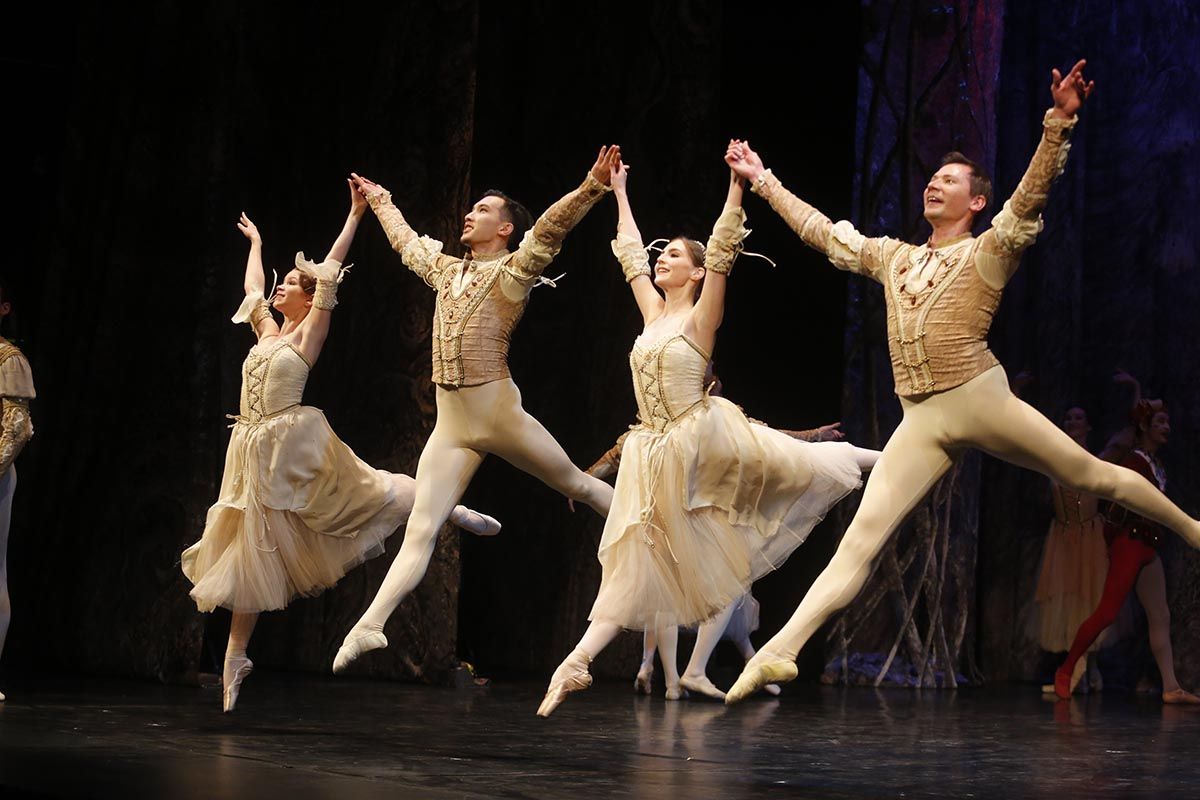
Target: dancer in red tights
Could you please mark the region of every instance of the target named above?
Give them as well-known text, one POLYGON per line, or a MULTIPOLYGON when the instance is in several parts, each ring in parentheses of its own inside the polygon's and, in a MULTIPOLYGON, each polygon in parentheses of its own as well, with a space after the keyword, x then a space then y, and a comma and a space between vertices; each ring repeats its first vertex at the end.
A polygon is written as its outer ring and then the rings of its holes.
MULTIPOLYGON (((1095 611, 1080 625, 1066 660, 1055 674, 1055 693, 1061 698, 1069 698, 1083 672, 1075 667, 1083 655, 1104 629, 1113 623, 1128 594, 1135 589, 1147 614, 1151 648, 1162 678, 1163 685, 1162 700, 1169 704, 1200 704, 1200 698, 1181 688, 1175 675, 1170 634, 1170 617, 1166 599, 1164 569, 1157 552, 1166 531, 1156 523, 1116 505, 1111 505, 1106 514, 1105 537, 1108 544, 1109 566, 1100 602, 1095 611)), ((1135 449, 1121 462, 1165 491, 1166 475, 1157 454, 1170 437, 1170 423, 1166 406, 1160 401, 1140 400, 1133 410, 1133 419, 1136 436, 1135 449)))

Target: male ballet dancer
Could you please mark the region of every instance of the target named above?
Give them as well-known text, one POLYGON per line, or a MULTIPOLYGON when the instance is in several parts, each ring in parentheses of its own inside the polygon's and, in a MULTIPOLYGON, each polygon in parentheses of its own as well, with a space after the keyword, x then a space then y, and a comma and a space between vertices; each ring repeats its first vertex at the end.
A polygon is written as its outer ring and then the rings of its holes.
POLYGON ((437 292, 432 335, 433 357, 432 379, 436 386, 437 421, 418 462, 414 503, 401 547, 371 605, 343 640, 332 669, 339 673, 363 653, 388 646, 382 628, 388 617, 424 576, 435 546, 437 533, 487 454, 495 454, 574 500, 579 500, 606 516, 614 492, 608 484, 579 470, 543 426, 522 408, 520 391, 510 376, 507 358, 511 336, 525 309, 529 293, 560 248, 565 236, 610 188, 610 167, 620 161, 619 146, 603 147, 582 185, 553 204, 530 228, 530 212, 503 192, 488 190, 466 215, 460 242, 468 250, 464 259, 444 255, 441 242, 417 234, 391 202, 390 193, 364 177, 351 175, 356 186, 366 198, 404 264, 437 292), (520 242, 515 251, 508 251, 511 242, 520 242))
POLYGON ((1043 473, 1064 486, 1104 497, 1175 530, 1194 546, 1200 546, 1200 526, 1139 474, 1097 459, 1009 390, 1006 374, 988 348, 987 335, 1003 289, 1019 264, 1020 256, 1042 229, 1041 216, 1051 183, 1063 170, 1077 113, 1095 85, 1083 78, 1083 59, 1064 77, 1052 70, 1053 107, 1046 113, 1042 139, 1017 189, 982 237, 972 238, 972 225, 991 200, 991 184, 978 165, 958 153, 950 153, 924 189, 924 215, 933 228, 929 241, 919 247, 886 237, 866 238, 847 221, 835 223, 785 189, 745 142, 731 144, 725 160, 781 215, 806 244, 824 253, 836 267, 873 278, 884 286, 890 354, 903 417, 870 476, 860 506, 828 567, 820 574, 785 627, 759 650, 727 695, 726 703, 738 702, 766 684, 793 680, 797 673, 794 662, 801 647, 829 616, 852 601, 869 577, 873 561, 894 531, 965 449, 975 447, 1004 460, 1043 473))

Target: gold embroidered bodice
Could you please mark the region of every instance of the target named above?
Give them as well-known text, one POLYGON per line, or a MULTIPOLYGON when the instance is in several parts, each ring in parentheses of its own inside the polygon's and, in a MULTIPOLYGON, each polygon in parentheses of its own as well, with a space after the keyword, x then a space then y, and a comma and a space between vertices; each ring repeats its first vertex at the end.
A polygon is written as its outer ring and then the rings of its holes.
POLYGON ((1041 216, 1051 184, 1062 173, 1070 146, 1069 138, 1076 119, 1056 119, 1052 108, 1044 118, 1043 136, 1021 182, 987 230, 978 239, 968 236, 938 246, 914 245, 886 237, 867 238, 848 221, 831 222, 829 218, 785 189, 769 170, 754 182, 753 191, 765 197, 805 243, 824 253, 836 267, 866 276, 883 284, 887 308, 889 344, 897 394, 904 397, 953 389, 999 363, 987 346, 987 336, 1004 287, 1018 266, 1022 252, 1033 243, 1043 226, 1041 216), (905 283, 910 271, 930 278, 917 281, 912 291, 905 283))
POLYGON ((445 386, 467 386, 478 385, 510 377, 507 359, 512 335, 528 303, 527 293, 512 300, 500 284, 507 252, 490 260, 474 259, 465 263, 470 275, 458 296, 455 292, 458 271, 449 269, 440 273, 432 335, 432 381, 445 386))
POLYGON ((704 377, 710 356, 683 333, 668 333, 656 340, 647 341, 644 334, 636 340, 630 354, 630 363, 641 424, 656 432, 663 432, 674 422, 705 402, 706 396, 704 389, 704 377))
POLYGON ((507 358, 511 336, 525 309, 529 292, 558 253, 566 235, 611 187, 598 182, 589 172, 582 184, 549 207, 525 234, 515 252, 502 252, 486 257, 460 259, 444 254, 441 242, 416 233, 392 203, 390 193, 380 191, 367 199, 392 245, 407 267, 438 292, 433 329, 432 382, 449 387, 478 385, 509 377, 507 358), (459 295, 454 290, 461 275, 466 284, 459 295))
POLYGON ((288 342, 279 339, 266 344, 257 344, 251 348, 242 366, 242 380, 239 421, 254 423, 299 405, 310 370, 310 366, 301 354, 288 342))

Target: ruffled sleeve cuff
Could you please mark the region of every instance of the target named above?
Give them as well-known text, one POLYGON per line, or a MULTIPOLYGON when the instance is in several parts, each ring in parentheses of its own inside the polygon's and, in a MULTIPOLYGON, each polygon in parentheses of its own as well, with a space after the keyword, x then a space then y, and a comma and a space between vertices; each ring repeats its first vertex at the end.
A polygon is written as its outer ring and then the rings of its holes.
POLYGON ((625 233, 618 233, 610 245, 613 253, 620 263, 627 282, 631 282, 641 275, 649 276, 651 272, 648 255, 641 241, 625 233))

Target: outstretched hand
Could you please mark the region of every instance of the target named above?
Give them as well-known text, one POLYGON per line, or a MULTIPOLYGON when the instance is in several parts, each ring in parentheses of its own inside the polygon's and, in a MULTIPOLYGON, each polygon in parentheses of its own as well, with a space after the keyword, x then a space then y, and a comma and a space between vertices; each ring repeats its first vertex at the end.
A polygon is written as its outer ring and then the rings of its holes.
POLYGON ((262 241, 260 233, 255 225, 243 211, 240 217, 240 221, 236 223, 239 230, 253 244, 261 245, 262 241))
POLYGON ((376 195, 385 193, 386 191, 383 187, 375 183, 369 179, 352 172, 350 180, 352 186, 366 201, 376 195))
POLYGON ((364 215, 368 207, 366 196, 360 191, 352 179, 348 178, 347 181, 350 191, 351 206, 350 211, 351 216, 360 217, 364 215))
POLYGON ((840 430, 841 421, 818 427, 817 432, 819 442, 830 442, 841 441, 846 438, 845 434, 840 430))
POLYGON ((751 149, 748 141, 734 140, 730 141, 724 158, 729 167, 739 178, 750 181, 755 181, 765 170, 762 160, 755 151, 751 149))
POLYGON ((622 161, 619 161, 610 167, 610 179, 611 185, 616 192, 622 192, 626 191, 630 166, 622 161))
POLYGON ((590 171, 592 176, 599 182, 605 185, 611 185, 613 167, 620 163, 620 146, 615 144, 608 146, 602 146, 595 162, 590 171))
POLYGON ((1057 68, 1052 69, 1051 93, 1053 98, 1055 114, 1061 118, 1070 118, 1077 113, 1094 89, 1094 81, 1086 81, 1083 76, 1083 69, 1087 63, 1085 59, 1080 59, 1064 78, 1057 68))

